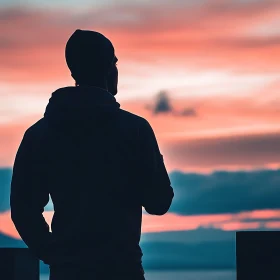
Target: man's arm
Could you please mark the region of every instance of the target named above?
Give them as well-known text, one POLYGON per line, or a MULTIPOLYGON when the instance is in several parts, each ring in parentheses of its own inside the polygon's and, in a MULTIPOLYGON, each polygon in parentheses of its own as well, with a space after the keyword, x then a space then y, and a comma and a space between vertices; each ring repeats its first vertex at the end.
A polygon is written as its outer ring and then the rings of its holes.
POLYGON ((142 205, 149 214, 158 215, 164 215, 169 209, 171 205, 174 195, 173 189, 171 186, 170 180, 164 163, 162 154, 160 152, 156 138, 152 128, 149 123, 145 121, 139 130, 140 149, 141 167, 141 172, 140 176, 143 178, 139 178, 143 183, 141 189, 141 195, 142 205))
POLYGON ((33 152, 34 145, 29 131, 27 130, 24 136, 17 152, 13 168, 13 172, 11 184, 11 193, 10 197, 11 217, 15 226, 26 245, 41 259, 45 261, 44 257, 45 248, 47 248, 51 238, 51 234, 49 231, 49 227, 42 214, 44 212, 44 208, 49 200, 49 194, 44 185, 46 178, 41 178, 42 174, 38 165, 39 161, 34 160, 34 150, 33 152))

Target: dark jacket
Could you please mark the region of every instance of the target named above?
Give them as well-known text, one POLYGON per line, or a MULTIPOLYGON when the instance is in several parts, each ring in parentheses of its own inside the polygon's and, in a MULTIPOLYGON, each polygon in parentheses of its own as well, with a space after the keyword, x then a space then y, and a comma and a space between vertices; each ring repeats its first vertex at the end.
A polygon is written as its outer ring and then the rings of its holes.
POLYGON ((26 130, 14 162, 10 199, 12 219, 20 235, 27 245, 41 260, 50 265, 66 263, 117 261, 121 263, 141 263, 142 253, 139 244, 141 231, 142 205, 148 213, 155 215, 163 215, 169 210, 174 194, 152 128, 145 119, 120 109, 120 105, 108 91, 95 87, 65 87, 55 91, 49 101, 43 118, 26 130), (54 215, 50 232, 42 214, 51 195, 54 206, 54 215))

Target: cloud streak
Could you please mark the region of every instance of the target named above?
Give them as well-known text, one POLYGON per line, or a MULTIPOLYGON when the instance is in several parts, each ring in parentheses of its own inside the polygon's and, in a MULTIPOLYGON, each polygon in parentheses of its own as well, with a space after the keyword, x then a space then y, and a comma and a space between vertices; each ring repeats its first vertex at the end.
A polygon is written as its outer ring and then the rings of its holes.
POLYGON ((275 168, 279 166, 280 146, 280 133, 268 133, 266 134, 241 135, 210 138, 199 137, 195 139, 180 139, 173 141, 163 142, 162 149, 164 153, 167 165, 170 170, 204 170, 204 171, 225 169, 234 170, 243 168, 246 169, 259 169, 267 167, 275 168))
POLYGON ((93 29, 103 32, 109 36, 115 44, 118 53, 124 60, 156 62, 162 57, 166 62, 166 67, 181 64, 193 69, 201 68, 210 69, 225 68, 229 69, 255 72, 272 71, 279 71, 280 46, 278 36, 260 37, 250 33, 250 29, 280 16, 280 4, 274 1, 260 1, 254 4, 234 3, 230 1, 206 1, 202 6, 196 5, 190 7, 181 1, 170 3, 166 1, 161 7, 147 4, 137 4, 133 5, 125 4, 115 7, 110 6, 93 9, 78 13, 70 9, 59 10, 51 9, 34 9, 27 7, 2 8, 0 12, 0 19, 4 24, 0 26, 1 35, 0 56, 2 69, 6 70, 2 75, 3 80, 11 82, 23 82, 31 79, 33 83, 51 80, 61 80, 66 81, 69 74, 65 64, 63 55, 65 42, 70 35, 76 28, 93 29))
MULTIPOLYGON (((161 217, 143 214, 142 231, 144 233, 160 232, 179 231, 184 231, 195 230, 201 228, 207 228, 220 229, 226 231, 233 231, 247 229, 256 229, 260 228, 271 229, 280 228, 280 221, 269 221, 269 214, 272 213, 272 217, 276 217, 280 220, 280 210, 273 210, 275 211, 269 210, 259 210, 251 212, 242 212, 238 214, 225 214, 203 215, 185 216, 169 213, 161 217), (261 217, 265 214, 268 221, 256 221, 244 222, 243 220, 244 214, 247 218, 253 215, 255 220, 257 216, 261 217)), ((15 238, 20 239, 19 235, 16 230, 11 220, 10 211, 0 213, 0 232, 15 238)), ((47 211, 43 213, 48 224, 50 225, 53 215, 53 211, 47 211)))
MULTIPOLYGON (((280 176, 280 169, 278 170, 263 170, 247 172, 244 171, 234 172, 221 171, 208 174, 174 172, 170 174, 171 183, 174 190, 175 196, 169 212, 178 215, 190 215, 194 216, 201 215, 233 213, 245 212, 242 214, 238 214, 239 219, 246 223, 252 220, 279 219, 279 213, 275 210, 280 209, 280 203, 278 199, 280 176), (259 212, 249 212, 257 210, 259 212)), ((0 169, 0 180, 1 184, 0 195, 0 212, 9 210, 9 203, 10 185, 12 169, 0 169)))
MULTIPOLYGON (((143 210, 143 232, 181 231, 182 230, 194 230, 202 227, 207 228, 221 229, 225 231, 229 231, 245 229, 256 229, 261 228, 274 229, 279 226, 280 216, 280 204, 278 199, 280 175, 280 171, 264 170, 263 171, 247 172, 216 172, 209 175, 197 174, 186 174, 179 172, 170 173, 170 176, 175 195, 173 202, 169 211, 166 215, 160 217, 148 214, 143 210)), ((1 196, 4 201, 1 205, 0 212, 0 231, 11 236, 18 237, 10 217, 9 205, 5 204, 9 199, 9 178, 12 176, 10 170, 2 170, 0 174, 1 184, 1 196)), ((50 225, 53 214, 53 211, 45 211, 44 216, 50 225)), ((72 211, 75 212, 75 206, 72 211)))
MULTIPOLYGON (((208 172, 212 170, 222 169, 237 170, 242 168, 251 169, 257 169, 270 167, 274 168, 279 167, 280 147, 280 132, 275 129, 279 124, 277 117, 277 113, 273 115, 271 111, 267 110, 267 113, 259 114, 256 107, 256 111, 249 112, 250 108, 242 115, 242 107, 240 110, 240 116, 236 120, 234 111, 228 110, 228 115, 223 114, 223 110, 219 113, 217 109, 208 117, 205 115, 209 109, 205 107, 205 112, 200 108, 198 108, 198 115, 194 118, 179 117, 165 114, 156 116, 146 114, 144 108, 142 116, 147 117, 155 131, 160 147, 165 159, 168 170, 199 171, 208 172), (240 126, 241 122, 249 124, 243 130, 240 126), (250 132, 251 128, 258 130, 262 130, 262 132, 250 132), (275 132, 269 132, 269 129, 276 130, 275 132), (266 131, 265 123, 269 125, 266 131), (227 128, 230 124, 234 126, 227 128), (252 126, 248 126, 251 122, 252 126)), ((34 116, 12 123, 0 124, 0 166, 12 166, 15 155, 25 130, 42 117, 40 116, 34 116)), ((137 110, 130 106, 132 112, 137 114, 137 110)))

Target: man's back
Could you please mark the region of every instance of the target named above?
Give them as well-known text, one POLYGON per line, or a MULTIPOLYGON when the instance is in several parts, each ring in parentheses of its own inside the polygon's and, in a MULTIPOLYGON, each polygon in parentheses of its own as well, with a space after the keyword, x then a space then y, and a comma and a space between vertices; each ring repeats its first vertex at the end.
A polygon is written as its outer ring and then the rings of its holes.
POLYGON ((11 192, 11 209, 14 222, 24 241, 43 260, 50 265, 79 264, 117 263, 121 265, 141 268, 142 253, 139 244, 141 231, 142 205, 149 214, 162 215, 168 211, 174 194, 152 129, 146 120, 121 109, 113 96, 108 91, 95 87, 69 87, 60 89, 53 94, 47 107, 44 117, 26 131, 15 160, 11 192), (54 214, 51 234, 41 214, 48 201, 49 193, 54 203, 54 214))

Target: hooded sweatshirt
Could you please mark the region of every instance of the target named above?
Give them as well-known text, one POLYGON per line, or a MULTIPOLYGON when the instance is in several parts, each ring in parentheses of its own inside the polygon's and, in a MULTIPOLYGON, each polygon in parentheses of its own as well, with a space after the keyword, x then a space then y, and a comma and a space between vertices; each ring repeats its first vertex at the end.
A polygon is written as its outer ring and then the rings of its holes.
POLYGON ((13 170, 10 201, 12 219, 24 242, 39 258, 49 265, 114 263, 141 266, 143 254, 139 245, 141 232, 142 206, 149 214, 162 215, 167 212, 171 204, 174 194, 153 130, 145 119, 120 109, 120 105, 112 94, 99 87, 62 87, 52 93, 43 118, 26 130, 16 155, 13 170), (49 200, 50 196, 54 206, 54 214, 51 225, 51 232, 42 214, 49 200))

